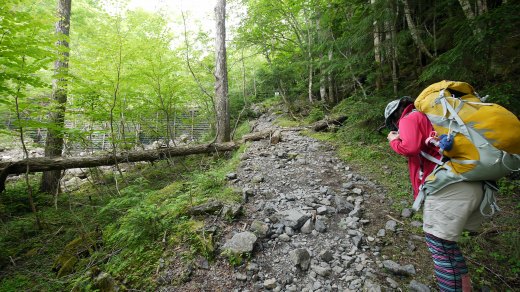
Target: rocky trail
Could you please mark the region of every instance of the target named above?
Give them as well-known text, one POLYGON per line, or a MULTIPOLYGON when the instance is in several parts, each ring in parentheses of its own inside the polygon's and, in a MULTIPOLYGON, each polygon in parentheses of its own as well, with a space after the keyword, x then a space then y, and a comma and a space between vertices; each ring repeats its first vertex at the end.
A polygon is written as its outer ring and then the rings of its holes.
MULTIPOLYGON (((280 143, 273 144, 267 139, 253 142, 242 156, 240 165, 236 172, 228 174, 229 184, 243 193, 243 215, 231 223, 221 222, 219 228, 222 240, 218 243, 220 252, 249 253, 243 264, 232 267, 225 256, 219 256, 215 263, 209 264, 201 259, 195 267, 182 268, 172 263, 162 273, 159 280, 163 291, 387 291, 429 291, 428 287, 413 280, 416 268, 410 264, 399 264, 384 258, 380 252, 386 236, 400 231, 397 220, 390 220, 382 213, 377 215, 377 205, 384 202, 384 190, 369 180, 357 174, 337 157, 332 146, 301 134, 296 130, 284 129, 280 143), (184 283, 179 286, 168 285, 180 277, 185 277, 184 283), (405 277, 406 287, 400 287, 396 278, 405 277), (371 234, 366 231, 370 226, 371 234)), ((256 120, 255 130, 280 129, 272 124, 274 117, 265 115, 256 120)), ((207 219, 208 224, 215 223, 214 219, 207 219)))

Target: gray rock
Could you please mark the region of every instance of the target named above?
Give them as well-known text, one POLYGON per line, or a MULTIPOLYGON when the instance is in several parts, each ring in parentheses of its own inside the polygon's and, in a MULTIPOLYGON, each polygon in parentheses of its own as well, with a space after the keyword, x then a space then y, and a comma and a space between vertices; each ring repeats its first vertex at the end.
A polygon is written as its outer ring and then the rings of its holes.
POLYGON ((409 287, 410 291, 419 292, 430 292, 430 288, 427 286, 421 283, 416 281, 417 280, 412 280, 409 285, 409 287))
POLYGON ((319 255, 322 260, 326 262, 330 262, 334 259, 333 256, 332 252, 330 250, 321 251, 319 255))
POLYGON ((252 178, 251 182, 254 183, 260 183, 264 181, 264 177, 261 175, 256 175, 252 178))
POLYGON ((380 229, 377 233, 377 237, 384 237, 386 234, 386 230, 384 229, 380 229))
POLYGON ((389 283, 390 287, 394 289, 396 289, 400 286, 399 285, 396 281, 389 277, 386 278, 387 283, 389 283))
POLYGON ((254 244, 257 240, 256 235, 251 232, 247 232, 236 233, 231 239, 226 242, 222 248, 224 252, 231 252, 235 254, 249 253, 253 251, 254 244))
POLYGON ((248 202, 250 198, 254 196, 254 191, 251 189, 247 188, 242 190, 242 198, 244 202, 248 202))
POLYGON ((319 215, 323 215, 328 213, 328 208, 326 206, 322 206, 317 209, 317 214, 319 215))
POLYGON ((352 242, 353 246, 354 246, 358 248, 362 247, 361 246, 362 240, 362 236, 356 236, 352 237, 352 242))
POLYGON ((301 228, 301 232, 305 234, 310 234, 314 228, 314 224, 313 224, 311 219, 308 219, 305 223, 301 228))
POLYGON ((357 195, 361 195, 363 191, 359 188, 355 188, 351 190, 351 192, 357 195))
POLYGON ((196 216, 200 215, 209 214, 213 214, 218 212, 222 209, 223 205, 223 203, 218 201, 212 200, 203 204, 196 206, 193 207, 186 212, 189 213, 187 214, 196 216))
POLYGON ((408 265, 402 266, 395 262, 390 260, 386 260, 382 262, 384 267, 385 268, 390 272, 396 275, 403 275, 408 276, 415 275, 415 269, 413 265, 408 265))
POLYGON ((284 233, 282 234, 278 237, 281 241, 287 242, 291 241, 291 240, 290 236, 284 233))
POLYGON ((310 254, 307 249, 298 249, 291 251, 289 254, 290 260, 292 261, 293 265, 300 269, 305 271, 308 270, 310 263, 311 259, 310 254))
POLYGON ((277 217, 280 218, 280 222, 286 226, 292 228, 293 230, 297 230, 306 222, 309 217, 301 212, 299 209, 289 209, 291 210, 284 211, 277 214, 277 217))
POLYGON ((273 225, 273 229, 274 229, 276 234, 280 234, 284 233, 284 229, 285 227, 284 225, 280 223, 277 223, 273 225))
POLYGON ((335 200, 336 208, 337 212, 341 214, 347 214, 354 210, 354 205, 346 200, 344 197, 340 196, 335 196, 335 200))
POLYGON ((310 268, 317 274, 323 277, 327 277, 331 274, 331 270, 332 271, 330 267, 323 267, 315 265, 314 265, 310 268))
POLYGON ((413 214, 412 210, 408 209, 409 208, 404 208, 401 213, 401 216, 405 218, 410 218, 413 214))
POLYGON ((263 238, 267 236, 269 229, 269 225, 263 222, 256 220, 251 223, 250 230, 251 231, 258 237, 263 238))
POLYGON ((226 174, 226 178, 229 180, 232 180, 237 178, 237 174, 235 173, 230 173, 226 174))
POLYGON ((265 280, 263 286, 267 289, 272 289, 276 288, 277 284, 276 283, 276 279, 274 278, 269 279, 265 280))
POLYGON ((295 232, 294 231, 291 227, 285 227, 284 231, 285 231, 286 234, 290 236, 294 236, 295 232))
POLYGON ((412 225, 414 227, 415 227, 419 228, 423 226, 423 223, 419 221, 413 221, 409 224, 412 225))
POLYGON ((240 273, 235 273, 235 279, 241 281, 247 281, 247 275, 240 273))
POLYGON ((322 233, 326 232, 327 230, 327 228, 325 224, 322 220, 316 220, 316 222, 314 224, 314 229, 319 232, 322 233))
POLYGON ((396 227, 397 225, 396 221, 392 220, 388 220, 390 221, 387 221, 385 225, 385 229, 390 231, 394 232, 396 231, 396 227))
POLYGON ((381 292, 382 290, 380 285, 371 281, 372 280, 366 280, 363 287, 363 291, 370 292, 381 292))
POLYGON ((246 268, 247 271, 258 271, 259 267, 258 269, 258 264, 257 264, 253 262, 249 262, 246 268))
POLYGON ((222 208, 221 216, 224 218, 228 218, 232 219, 236 218, 241 214, 242 210, 242 205, 237 203, 234 204, 226 205, 222 208))

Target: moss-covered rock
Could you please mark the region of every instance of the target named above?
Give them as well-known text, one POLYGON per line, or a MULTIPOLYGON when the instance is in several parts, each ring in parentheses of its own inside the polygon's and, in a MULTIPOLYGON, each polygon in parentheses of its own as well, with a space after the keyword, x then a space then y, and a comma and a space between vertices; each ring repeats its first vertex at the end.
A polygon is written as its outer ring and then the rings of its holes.
POLYGON ((53 265, 52 270, 56 272, 58 277, 64 276, 70 274, 74 271, 75 266, 81 258, 89 257, 101 244, 101 233, 97 231, 93 231, 82 235, 69 242, 64 248, 62 252, 55 261, 53 265))

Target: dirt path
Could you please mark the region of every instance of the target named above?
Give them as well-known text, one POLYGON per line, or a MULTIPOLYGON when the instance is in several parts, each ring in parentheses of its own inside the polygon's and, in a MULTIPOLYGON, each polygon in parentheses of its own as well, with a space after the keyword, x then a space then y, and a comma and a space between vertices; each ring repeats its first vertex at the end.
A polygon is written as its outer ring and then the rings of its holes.
MULTIPOLYGON (((396 231, 396 222, 384 225, 387 220, 383 214, 374 215, 373 209, 367 212, 366 203, 383 202, 384 191, 375 184, 355 173, 337 157, 332 146, 303 135, 296 131, 283 131, 282 142, 271 146, 269 139, 252 142, 245 154, 235 176, 230 174, 232 186, 242 190, 246 201, 243 206, 244 214, 238 221, 224 228, 220 247, 239 244, 247 245, 247 239, 238 240, 236 234, 255 234, 257 238, 251 258, 245 264, 232 268, 224 257, 204 269, 193 269, 189 282, 177 287, 164 287, 164 291, 374 291, 398 289, 398 285, 385 268, 393 269, 396 274, 415 274, 413 265, 402 266, 384 261, 380 254, 382 238, 388 233, 396 231), (381 231, 371 235, 365 231, 375 220, 379 226, 370 229, 381 231)), ((255 130, 274 129, 271 116, 262 116, 256 123, 255 130)))

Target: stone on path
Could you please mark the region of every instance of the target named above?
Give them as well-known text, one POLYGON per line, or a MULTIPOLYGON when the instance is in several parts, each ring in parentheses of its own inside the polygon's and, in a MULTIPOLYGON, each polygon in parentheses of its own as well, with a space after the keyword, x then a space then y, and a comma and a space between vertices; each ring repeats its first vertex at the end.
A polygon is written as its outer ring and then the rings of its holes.
POLYGON ((293 265, 304 271, 308 270, 311 260, 310 254, 309 254, 308 250, 304 249, 298 249, 291 251, 289 254, 290 260, 292 261, 293 265))
POLYGON ((338 213, 343 214, 347 214, 354 210, 355 206, 351 203, 347 201, 346 200, 344 197, 337 195, 335 198, 336 209, 338 213))
POLYGON ((429 287, 421 283, 416 281, 417 280, 412 280, 409 285, 409 287, 410 291, 417 292, 430 292, 430 291, 429 287))
POLYGON ((276 279, 274 278, 270 278, 272 279, 268 279, 264 281, 264 287, 267 289, 272 289, 276 288, 277 284, 276 283, 276 279))
POLYGON ((308 219, 305 223, 301 228, 301 232, 305 234, 310 234, 314 228, 314 224, 312 223, 312 219, 308 219))
POLYGON ((383 260, 383 265, 387 270, 396 275, 401 275, 408 276, 415 275, 416 273, 414 266, 410 264, 408 265, 402 266, 395 262, 390 260, 385 260, 384 262, 383 260))
POLYGON ((250 231, 251 231, 257 236, 261 238, 263 238, 267 236, 269 229, 268 223, 267 225, 266 223, 256 220, 251 223, 250 231))
POLYGON ((292 209, 278 213, 278 217, 280 218, 280 222, 286 226, 291 228, 294 230, 299 230, 300 227, 306 222, 309 217, 301 212, 299 209, 292 209))
POLYGON ((409 208, 404 208, 401 213, 401 217, 408 218, 410 218, 413 214, 412 210, 408 209, 409 208))
POLYGON ((390 221, 387 221, 385 225, 385 229, 388 230, 395 232, 396 230, 397 225, 396 221, 392 220, 388 220, 390 221))
POLYGON ((200 215, 209 214, 213 214, 220 211, 223 207, 223 203, 218 201, 212 200, 197 206, 193 207, 186 212, 189 213, 187 214, 196 216, 200 215))
POLYGON ((251 232, 245 232, 237 233, 229 240, 225 243, 222 249, 225 251, 233 252, 231 253, 235 254, 249 253, 253 251, 254 244, 258 238, 251 232))
POLYGON ((315 224, 314 225, 314 229, 319 232, 322 233, 326 232, 327 230, 327 228, 325 224, 322 220, 316 220, 315 224))

